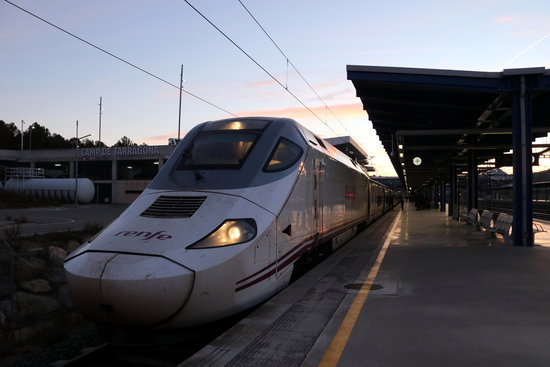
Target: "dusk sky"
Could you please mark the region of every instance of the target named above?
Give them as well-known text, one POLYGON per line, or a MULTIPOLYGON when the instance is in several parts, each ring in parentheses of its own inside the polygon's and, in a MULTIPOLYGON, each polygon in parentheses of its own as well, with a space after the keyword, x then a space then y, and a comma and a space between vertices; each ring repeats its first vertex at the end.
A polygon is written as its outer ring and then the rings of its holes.
MULTIPOLYGON (((295 0, 260 1, 254 0, 192 0, 188 1, 277 79, 279 84, 246 56, 184 1, 100 0, 9 0, 15 4, 105 50, 177 86, 180 79, 180 67, 184 65, 184 89, 222 108, 217 108, 184 93, 182 105, 182 136, 198 123, 232 116, 223 110, 238 116, 276 116, 293 118, 321 136, 351 135, 373 159, 379 175, 395 175, 351 83, 346 77, 346 65, 371 65, 483 71, 501 71, 506 68, 550 66, 550 0, 488 0, 445 2, 441 1, 295 0), (254 21, 242 5, 250 11, 322 99, 318 98, 254 21), (312 110, 305 109, 281 84, 312 110)), ((67 138, 75 136, 75 121, 79 119, 79 135, 94 134, 93 139, 98 140, 99 98, 103 98, 102 139, 109 146, 125 135, 137 143, 166 144, 168 137, 177 137, 179 92, 177 88, 146 74, 35 18, 4 0, 0 0, 0 121, 29 124, 36 122, 67 138)))

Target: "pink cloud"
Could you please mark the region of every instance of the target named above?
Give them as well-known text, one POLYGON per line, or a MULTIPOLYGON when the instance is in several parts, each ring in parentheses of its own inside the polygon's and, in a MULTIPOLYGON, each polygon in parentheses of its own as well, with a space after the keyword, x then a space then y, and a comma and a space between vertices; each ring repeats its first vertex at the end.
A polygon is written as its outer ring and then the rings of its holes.
MULTIPOLYGON (((310 120, 316 118, 310 111, 303 107, 290 107, 281 109, 257 110, 238 111, 235 115, 243 117, 250 116, 285 117, 299 120, 310 120)), ((363 108, 361 103, 353 103, 349 104, 341 104, 329 106, 333 113, 341 120, 360 118, 366 118, 367 115, 363 108)), ((169 134, 163 135, 152 136, 145 138, 143 142, 149 145, 166 145, 169 138, 177 137, 177 131, 169 134)), ((315 107, 310 107, 313 112, 322 119, 327 119, 329 123, 336 120, 330 111, 326 110, 325 106, 317 106, 315 107)), ((181 135, 183 138, 189 131, 182 131, 181 135)), ((227 118, 228 116, 221 116, 218 118, 227 118)))
POLYGON ((321 89, 335 87, 339 86, 342 84, 339 82, 327 82, 329 83, 324 83, 318 84, 314 86, 314 89, 321 89))
POLYGON ((502 16, 495 19, 496 23, 509 23, 514 21, 518 19, 517 18, 516 16, 502 16))
POLYGON ((246 87, 254 89, 260 88, 264 88, 274 86, 272 85, 277 85, 276 81, 272 79, 268 80, 266 80, 250 83, 246 85, 246 87))
MULTIPOLYGON (((161 135, 148 137, 144 139, 144 143, 150 145, 167 145, 168 143, 168 139, 177 137, 177 132, 173 132, 175 133, 165 135, 161 135)), ((180 135, 182 137, 186 135, 188 131, 182 131, 180 135)))
POLYGON ((175 89, 164 92, 159 93, 158 96, 161 99, 170 99, 179 98, 179 90, 174 88, 175 89))
MULTIPOLYGON (((282 109, 258 110, 240 111, 236 115, 243 116, 262 116, 283 117, 287 117, 296 119, 315 118, 315 117, 310 111, 303 107, 292 107, 288 108, 282 109)), ((366 115, 366 113, 363 109, 361 103, 350 104, 330 105, 330 108, 339 119, 344 119, 360 117, 366 115)), ((325 106, 310 107, 310 109, 318 116, 323 119, 327 116, 329 120, 335 119, 334 118, 331 112, 326 110, 325 106)))
POLYGON ((331 93, 327 94, 322 97, 326 100, 327 100, 339 98, 341 97, 346 98, 350 95, 353 95, 355 98, 355 89, 349 87, 345 87, 338 90, 335 90, 331 93))

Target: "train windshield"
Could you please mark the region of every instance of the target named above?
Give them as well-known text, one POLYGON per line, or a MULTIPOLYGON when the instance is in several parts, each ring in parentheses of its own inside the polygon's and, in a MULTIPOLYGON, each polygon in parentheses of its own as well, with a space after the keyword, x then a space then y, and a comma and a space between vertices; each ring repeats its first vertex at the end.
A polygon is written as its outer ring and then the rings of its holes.
POLYGON ((213 133, 200 135, 195 138, 191 146, 184 151, 182 160, 179 169, 237 169, 242 165, 255 142, 259 134, 249 133, 213 133))
POLYGON ((234 121, 218 121, 209 123, 205 125, 197 136, 193 140, 189 146, 185 149, 178 169, 182 170, 191 169, 239 169, 243 164, 261 133, 267 126, 269 122, 262 120, 254 120, 234 121))
POLYGON ((274 149, 270 156, 269 160, 263 168, 264 172, 278 172, 286 169, 292 166, 302 157, 303 151, 298 145, 287 139, 281 138, 274 149))

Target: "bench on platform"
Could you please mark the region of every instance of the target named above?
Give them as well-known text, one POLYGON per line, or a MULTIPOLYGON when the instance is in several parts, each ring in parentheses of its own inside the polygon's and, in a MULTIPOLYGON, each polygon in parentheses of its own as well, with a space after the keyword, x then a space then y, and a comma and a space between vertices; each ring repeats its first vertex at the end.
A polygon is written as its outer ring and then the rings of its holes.
POLYGON ((546 231, 542 226, 541 224, 533 222, 533 234, 534 234, 542 232, 546 232, 546 231))
MULTIPOLYGON (((495 236, 495 234, 499 234, 503 236, 506 241, 511 237, 512 233, 513 223, 513 216, 505 213, 499 213, 497 219, 493 223, 492 227, 484 227, 490 231, 492 236, 495 236)), ((538 223, 533 223, 533 234, 543 232, 547 231, 538 223)))
POLYGON ((491 230, 493 226, 493 212, 489 210, 483 210, 483 211, 479 219, 478 225, 478 229, 480 227, 486 230, 491 230))
POLYGON ((478 213, 479 215, 479 210, 474 208, 472 208, 469 213, 465 216, 463 220, 468 224, 470 225, 473 224, 478 224, 479 220, 478 213))
POLYGON ((506 241, 510 238, 512 232, 513 216, 509 215, 505 213, 499 213, 498 216, 490 230, 491 234, 494 237, 496 233, 503 236, 506 241))

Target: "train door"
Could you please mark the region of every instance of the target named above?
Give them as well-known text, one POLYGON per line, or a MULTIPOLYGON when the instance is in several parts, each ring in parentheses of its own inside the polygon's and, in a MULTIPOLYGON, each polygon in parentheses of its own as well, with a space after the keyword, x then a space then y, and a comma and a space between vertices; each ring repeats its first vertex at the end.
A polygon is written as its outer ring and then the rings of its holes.
POLYGON ((370 223, 371 221, 372 216, 371 213, 372 213, 371 206, 371 199, 372 191, 371 186, 372 186, 369 180, 367 180, 367 184, 365 189, 366 191, 366 207, 367 223, 370 223))
POLYGON ((277 238, 273 246, 270 247, 270 261, 274 260, 273 259, 273 254, 275 257, 275 278, 277 279, 284 273, 280 267, 281 263, 281 259, 284 254, 284 250, 288 242, 286 236, 286 232, 289 227, 291 231, 291 223, 286 228, 281 230, 280 227, 277 233, 277 238))
POLYGON ((314 211, 313 221, 314 219, 313 228, 314 246, 318 245, 320 240, 323 233, 323 184, 325 168, 325 163, 323 159, 315 159, 314 178, 314 203, 313 207, 314 211))

